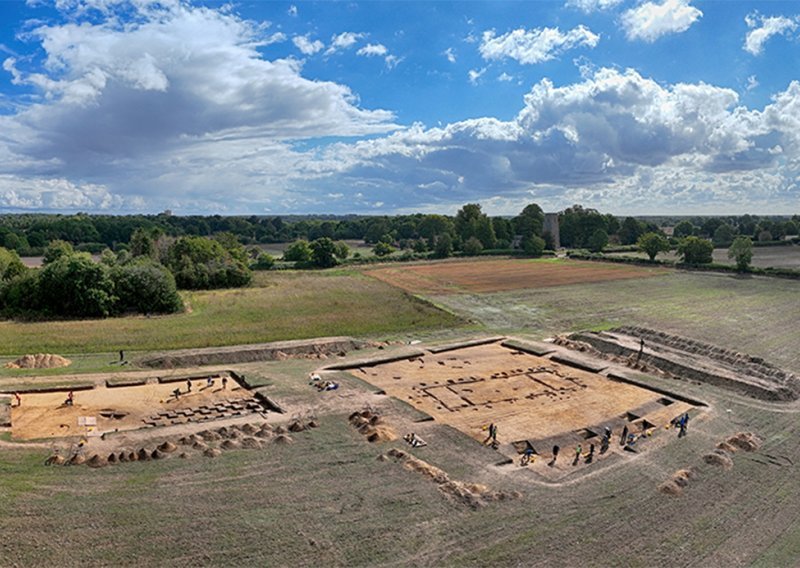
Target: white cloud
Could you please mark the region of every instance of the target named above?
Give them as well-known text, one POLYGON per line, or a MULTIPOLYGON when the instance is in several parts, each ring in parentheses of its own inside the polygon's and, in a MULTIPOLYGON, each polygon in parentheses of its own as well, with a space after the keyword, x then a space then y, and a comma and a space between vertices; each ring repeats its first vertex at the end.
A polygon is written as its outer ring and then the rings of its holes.
POLYGON ((473 85, 477 84, 479 79, 484 75, 487 69, 483 68, 479 70, 472 69, 468 71, 468 76, 469 82, 473 84, 473 85))
POLYGON ((746 90, 749 91, 753 90, 759 86, 759 83, 755 75, 752 75, 747 78, 746 90))
POLYGON ((656 210, 683 211, 775 211, 777 206, 792 208, 800 195, 796 180, 800 172, 800 82, 795 82, 762 111, 741 108, 736 91, 703 83, 662 85, 631 70, 600 69, 580 82, 558 87, 545 78, 532 88, 514 121, 480 118, 429 129, 417 125, 386 137, 332 146, 325 154, 326 162, 342 168, 327 181, 333 187, 356 187, 356 182, 365 183, 369 190, 359 189, 368 199, 385 202, 387 208, 407 208, 410 202, 415 210, 486 199, 486 187, 492 187, 495 202, 519 208, 534 199, 554 210, 576 202, 639 213, 656 210))
POLYGON ((304 36, 294 36, 293 41, 294 45, 305 55, 312 55, 320 51, 324 48, 324 44, 319 40, 310 41, 308 34, 304 36))
POLYGON ((752 14, 745 17, 746 25, 751 29, 747 32, 743 49, 753 55, 760 55, 763 51, 764 44, 773 36, 778 35, 788 35, 789 32, 794 32, 798 26, 798 18, 789 18, 781 16, 767 17, 752 14))
POLYGON ((357 55, 370 57, 375 56, 384 56, 388 53, 388 49, 384 45, 380 44, 371 44, 371 43, 361 48, 357 51, 357 55))
POLYGON ((498 76, 498 81, 503 82, 509 82, 514 81, 514 77, 505 72, 498 76))
POLYGON ((297 6, 291 4, 287 11, 287 14, 291 17, 296 17, 298 14, 298 10, 297 6))
POLYGON ((609 9, 615 7, 620 4, 623 0, 566 0, 566 6, 579 9, 585 13, 590 13, 609 9))
POLYGON ((357 43, 359 39, 363 38, 365 34, 350 32, 343 32, 332 37, 330 46, 326 52, 326 54, 330 54, 350 48, 357 43))
POLYGON ((447 49, 446 49, 444 53, 443 52, 444 55, 450 63, 455 63, 456 61, 456 56, 453 48, 451 47, 447 49))
POLYGON ((702 11, 690 5, 690 0, 665 0, 661 3, 647 2, 628 10, 622 14, 621 19, 623 27, 629 40, 642 40, 648 42, 652 42, 664 35, 684 32, 703 15, 702 11))
POLYGON ((550 60, 565 51, 579 47, 586 47, 593 48, 598 44, 600 37, 582 24, 564 34, 557 28, 539 28, 531 30, 517 29, 497 37, 494 30, 484 31, 479 51, 485 60, 496 60, 506 58, 514 59, 524 64, 534 64, 550 60))

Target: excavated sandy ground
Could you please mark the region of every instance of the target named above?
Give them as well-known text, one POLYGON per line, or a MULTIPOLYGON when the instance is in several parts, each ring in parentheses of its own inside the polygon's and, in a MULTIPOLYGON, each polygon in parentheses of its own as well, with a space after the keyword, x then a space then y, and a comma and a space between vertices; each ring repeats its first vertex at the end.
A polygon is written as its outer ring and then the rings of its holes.
POLYGON ((86 435, 99 435, 104 432, 118 430, 130 430, 145 427, 144 419, 163 411, 176 411, 231 400, 241 400, 252 399, 252 393, 237 384, 233 378, 228 378, 227 390, 222 390, 221 378, 216 378, 212 387, 207 387, 205 378, 192 381, 192 391, 188 394, 186 381, 160 384, 154 380, 143 385, 109 388, 101 384, 92 389, 74 391, 74 406, 66 406, 67 390, 47 393, 27 393, 21 395, 21 406, 11 408, 12 438, 20 440, 86 435), (97 425, 93 429, 78 425, 79 417, 95 417, 97 425), (178 387, 182 395, 176 400, 172 393, 178 387), (102 414, 113 414, 109 418, 102 414))
POLYGON ((356 376, 381 388, 391 395, 482 442, 487 438, 486 426, 493 422, 498 428, 498 441, 503 444, 524 440, 541 440, 577 432, 583 429, 620 420, 628 411, 648 406, 654 409, 647 414, 649 420, 659 420, 657 426, 666 425, 676 415, 689 409, 689 405, 677 401, 667 406, 660 406, 661 394, 629 384, 613 381, 601 375, 560 364, 552 360, 507 348, 497 343, 435 354, 350 371, 356 376))

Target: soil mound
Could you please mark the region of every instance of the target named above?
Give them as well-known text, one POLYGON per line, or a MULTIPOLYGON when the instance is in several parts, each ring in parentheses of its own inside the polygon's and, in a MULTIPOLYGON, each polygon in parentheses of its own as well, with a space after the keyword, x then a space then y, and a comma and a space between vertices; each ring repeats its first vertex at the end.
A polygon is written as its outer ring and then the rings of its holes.
POLYGON ((65 367, 71 365, 71 360, 58 355, 41 353, 35 354, 27 354, 14 361, 10 362, 5 365, 6 368, 25 369, 41 369, 65 367))
POLYGON ((276 434, 285 434, 287 431, 284 427, 279 425, 273 429, 276 434))
POLYGON ((252 424, 246 424, 241 427, 242 432, 251 435, 255 434, 259 429, 259 428, 252 424))
POLYGON ((288 430, 291 432, 295 433, 304 431, 307 429, 306 425, 299 421, 294 421, 289 425, 288 430))
POLYGON ((208 449, 208 445, 201 441, 196 441, 192 446, 193 449, 198 450, 206 450, 208 449))
POLYGON ((177 450, 177 446, 171 442, 170 441, 166 441, 157 447, 162 452, 167 453, 171 453, 177 450))
POLYGON ((165 458, 167 456, 160 449, 156 448, 151 453, 151 458, 155 460, 157 460, 165 458))
POLYGON ((251 437, 247 437, 242 440, 241 445, 243 448, 252 449, 262 449, 262 443, 255 438, 251 437))
POLYGON ((96 468, 104 467, 108 465, 107 459, 103 457, 98 454, 95 454, 86 462, 89 467, 96 468))
POLYGON ((272 436, 272 434, 271 430, 267 429, 262 429, 255 433, 256 437, 264 439, 273 437, 272 436))
POLYGON ((310 428, 315 428, 319 427, 319 423, 315 420, 312 419, 312 420, 308 422, 307 426, 310 428))
POLYGON ((144 448, 140 448, 137 453, 138 459, 140 461, 149 461, 151 458, 151 452, 144 448))
POLYGON ((220 446, 223 449, 230 450, 234 449, 238 449, 242 447, 241 443, 235 440, 230 440, 230 439, 222 442, 220 446))
POLYGON ((130 452, 128 455, 128 461, 133 462, 138 461, 138 453, 134 452, 130 452))
POLYGON ((371 443, 377 443, 391 441, 396 440, 398 437, 395 431, 391 427, 385 426, 378 426, 374 428, 372 433, 367 436, 367 440, 371 443))
POLYGON ((454 480, 450 479, 446 472, 401 450, 393 448, 386 455, 401 463, 405 469, 419 473, 437 483, 439 490, 446 496, 455 501, 466 505, 474 509, 481 507, 493 501, 497 501, 522 498, 522 494, 518 492, 512 492, 494 491, 485 485, 454 480))
POLYGON ((118 462, 118 459, 117 454, 113 452, 109 454, 107 458, 107 462, 110 464, 114 464, 118 462))
POLYGON ((726 441, 722 441, 724 442, 719 442, 716 446, 717 449, 724 451, 728 453, 732 453, 736 452, 737 448, 726 441))
POLYGON ((221 455, 221 451, 219 449, 213 448, 209 448, 204 451, 203 455, 210 458, 215 458, 221 455))
POLYGON ((749 452, 757 450, 761 444, 761 440, 752 433, 748 432, 739 432, 727 440, 727 444, 739 449, 749 452))
POLYGON ((118 460, 120 463, 129 461, 129 457, 128 453, 124 452, 119 452, 118 456, 118 460))
POLYGON ((658 492, 669 495, 676 496, 682 495, 683 491, 682 487, 673 480, 669 480, 658 486, 658 492))
POLYGON ((274 441, 276 444, 285 445, 289 445, 294 443, 293 439, 289 436, 285 434, 281 434, 276 437, 274 441))
POLYGON ((189 458, 189 454, 185 452, 183 452, 179 454, 179 458, 183 459, 187 459, 189 458))
POLYGON ((675 472, 672 477, 671 481, 680 487, 686 487, 688 484, 690 479, 694 477, 694 472, 689 469, 682 469, 675 472))
MULTIPOLYGON (((216 441, 221 439, 221 434, 213 431, 207 430, 199 433, 199 435, 203 440, 208 441, 216 441)), ((227 428, 226 430, 226 436, 227 434, 227 428)))
POLYGON ((58 455, 49 456, 45 462, 45 465, 63 465, 66 463, 66 459, 62 456, 58 455))
POLYGON ((86 458, 84 455, 80 454, 76 454, 76 455, 72 457, 69 461, 70 466, 71 465, 80 465, 85 463, 86 462, 86 458))
POLYGON ((705 463, 726 469, 732 468, 733 462, 729 455, 725 452, 721 450, 716 450, 713 452, 705 455, 703 459, 705 463))

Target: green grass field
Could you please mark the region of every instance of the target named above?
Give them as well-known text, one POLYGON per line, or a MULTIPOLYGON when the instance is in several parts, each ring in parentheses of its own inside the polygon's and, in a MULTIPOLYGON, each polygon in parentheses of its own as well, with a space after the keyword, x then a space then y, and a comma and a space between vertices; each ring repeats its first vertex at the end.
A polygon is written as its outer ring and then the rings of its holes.
MULTIPOLYGON (((254 284, 249 288, 186 293, 184 297, 191 310, 172 316, 111 318, 102 320, 24 323, 9 321, 0 322, 0 355, 16 356, 27 353, 49 352, 63 354, 109 353, 112 361, 117 350, 150 351, 242 344, 338 335, 371 336, 416 330, 426 330, 456 327, 463 323, 453 316, 388 285, 366 277, 355 271, 337 270, 322 272, 279 272, 257 273, 254 284)), ((98 364, 102 367, 109 356, 104 356, 98 364)), ((88 364, 83 368, 96 368, 96 364, 88 364)))

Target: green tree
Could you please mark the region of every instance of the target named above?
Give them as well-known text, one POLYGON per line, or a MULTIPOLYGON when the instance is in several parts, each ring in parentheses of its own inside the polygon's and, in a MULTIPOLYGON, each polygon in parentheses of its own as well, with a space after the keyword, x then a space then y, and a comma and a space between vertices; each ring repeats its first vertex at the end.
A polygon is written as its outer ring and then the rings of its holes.
POLYGON ((162 265, 147 257, 140 257, 127 264, 115 267, 110 273, 115 285, 115 293, 118 299, 116 307, 118 312, 124 312, 133 311, 144 314, 155 313, 173 313, 183 310, 183 303, 177 291, 175 279, 170 271, 162 265))
POLYGON ((395 252, 395 248, 391 245, 383 241, 379 241, 373 248, 373 252, 375 255, 380 257, 387 256, 395 252))
POLYGON ((531 235, 522 239, 522 248, 526 254, 535 257, 540 257, 545 249, 546 243, 544 239, 535 235, 531 235))
POLYGON ((628 245, 636 243, 641 236, 645 233, 645 228, 644 224, 632 217, 626 217, 623 222, 619 230, 619 240, 622 245, 628 245))
POLYGON ((651 261, 655 259, 658 253, 662 252, 666 252, 670 250, 670 244, 667 238, 660 233, 650 232, 640 236, 637 242, 638 249, 648 255, 648 256, 651 261))
POLYGON ((46 265, 56 261, 63 256, 68 256, 74 254, 74 249, 71 243, 62 240, 53 240, 48 245, 45 251, 43 259, 43 264, 46 265))
POLYGON ((311 265, 321 268, 330 268, 337 264, 336 252, 337 248, 336 243, 328 237, 323 237, 310 242, 311 254, 311 265))
POLYGON ((39 299, 43 309, 53 315, 77 317, 106 317, 112 313, 117 299, 114 293, 114 283, 110 275, 110 269, 105 265, 94 262, 87 253, 75 253, 70 255, 64 255, 43 267, 39 277, 39 299))
POLYGON ((273 256, 265 252, 261 252, 258 256, 255 263, 253 264, 252 268, 256 270, 269 270, 274 266, 275 260, 273 256))
POLYGON ((437 258, 446 258, 451 256, 453 252, 453 243, 450 234, 444 233, 437 238, 435 242, 434 255, 437 258))
POLYGON ((728 258, 736 261, 737 269, 741 272, 747 272, 751 263, 753 252, 753 247, 751 238, 747 236, 736 236, 728 250, 728 258))
POLYGON ((690 264, 704 264, 711 263, 713 259, 713 245, 710 241, 693 236, 688 236, 679 243, 677 250, 678 255, 681 257, 683 262, 690 264))
POLYGON ((481 253, 483 249, 483 245, 480 240, 476 237, 470 237, 462 246, 463 252, 467 255, 473 256, 477 255, 481 253))
POLYGON ((345 242, 341 241, 337 241, 335 246, 336 246, 335 254, 336 258, 340 260, 344 260, 349 257, 351 252, 349 246, 345 242))
POLYGON ((24 273, 27 269, 16 252, 0 247, 0 280, 9 280, 24 273))
POLYGON ((590 251, 595 252, 600 252, 607 246, 609 238, 607 233, 604 229, 598 228, 591 235, 587 242, 587 247, 590 251))
POLYGON ((300 239, 294 242, 283 252, 283 260, 290 262, 303 263, 310 262, 311 258, 311 250, 308 241, 300 239))
POLYGON ((132 257, 146 257, 154 259, 157 257, 157 252, 154 240, 150 233, 142 228, 137 228, 133 233, 131 237, 129 251, 132 257))
POLYGON ((715 230, 713 234, 713 243, 715 247, 726 247, 730 246, 734 239, 735 235, 734 230, 726 223, 721 223, 715 230))
POLYGON ((691 222, 685 220, 680 222, 674 227, 673 232, 673 236, 678 239, 684 238, 690 236, 694 234, 695 228, 691 222))

